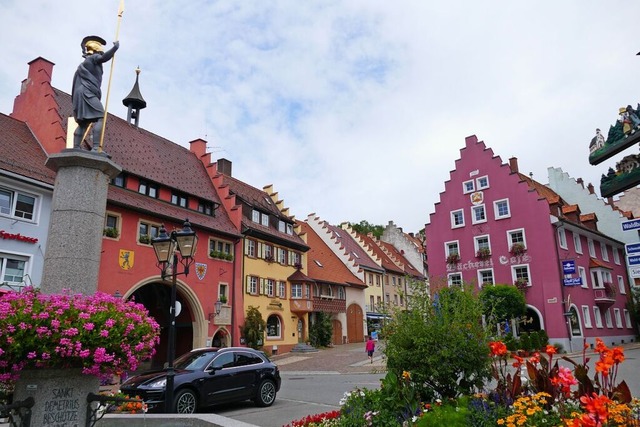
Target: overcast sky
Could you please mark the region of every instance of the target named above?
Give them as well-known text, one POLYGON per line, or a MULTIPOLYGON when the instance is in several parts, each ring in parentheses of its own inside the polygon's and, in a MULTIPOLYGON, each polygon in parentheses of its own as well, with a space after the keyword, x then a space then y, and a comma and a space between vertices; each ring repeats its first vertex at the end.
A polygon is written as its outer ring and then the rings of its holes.
MULTIPOLYGON (((640 102, 640 40, 638 26, 640 2, 616 0, 469 1, 381 0, 272 0, 198 1, 128 0, 122 17, 108 112, 126 119, 126 110, 121 101, 133 87, 136 66, 141 67, 140 86, 148 107, 141 113, 140 126, 186 147, 191 139, 206 138, 214 159, 223 157, 233 162, 233 176, 259 188, 271 183, 298 220, 312 212, 331 223, 367 221, 384 225, 391 220, 408 232, 421 230, 432 212, 467 135, 478 135, 504 162, 516 155, 522 172, 545 184, 550 165, 594 184, 598 192, 600 175, 621 156, 637 152, 636 147, 596 167, 588 164, 588 144, 599 126, 605 135, 617 118, 618 107, 640 102)), ((85 35, 99 34, 111 44, 116 35, 118 0, 0 0, 0 112, 9 115, 30 61, 40 56, 54 62, 53 86, 70 94, 73 73, 81 60, 80 42, 85 35)), ((106 93, 110 66, 106 66, 102 89, 106 93)))

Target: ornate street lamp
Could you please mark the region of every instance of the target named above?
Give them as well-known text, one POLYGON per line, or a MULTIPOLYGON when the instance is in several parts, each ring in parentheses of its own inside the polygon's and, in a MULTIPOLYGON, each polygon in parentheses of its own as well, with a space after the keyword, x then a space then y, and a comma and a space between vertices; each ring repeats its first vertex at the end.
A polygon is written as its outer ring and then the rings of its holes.
POLYGON ((174 387, 175 333, 176 303, 176 291, 177 275, 184 274, 186 277, 189 273, 189 268, 193 262, 198 239, 196 233, 191 229, 191 225, 187 218, 183 225, 183 229, 179 231, 172 231, 169 235, 162 224, 158 236, 152 239, 152 243, 161 273, 162 281, 171 273, 171 294, 169 324, 168 351, 167 360, 168 364, 165 394, 165 413, 172 413, 174 387), (178 272, 178 262, 184 266, 183 272, 178 272))
POLYGON ((214 318, 220 314, 222 306, 222 302, 218 299, 214 304, 214 311, 213 313, 209 313, 209 318, 210 322, 214 318))

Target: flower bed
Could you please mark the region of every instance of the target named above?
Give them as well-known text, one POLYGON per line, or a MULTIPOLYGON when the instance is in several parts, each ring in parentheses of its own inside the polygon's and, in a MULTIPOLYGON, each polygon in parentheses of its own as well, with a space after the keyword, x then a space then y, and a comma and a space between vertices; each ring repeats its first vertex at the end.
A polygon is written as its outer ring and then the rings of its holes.
POLYGON ((597 339, 596 351, 598 355, 594 375, 590 377, 586 351, 589 346, 585 343, 582 363, 577 363, 568 357, 554 357, 558 351, 552 346, 547 346, 544 352, 535 354, 526 360, 509 352, 504 343, 497 341, 490 342, 489 348, 495 387, 490 391, 443 401, 439 399, 426 403, 422 401, 411 378, 411 373, 406 371, 399 376, 389 372, 382 381, 380 390, 357 389, 347 393, 340 402, 341 408, 339 414, 311 416, 291 423, 285 427, 356 426, 493 426, 567 426, 571 427, 590 426, 640 426, 640 400, 632 397, 624 380, 619 382, 617 377, 620 364, 625 360, 622 347, 608 348, 601 340, 597 339), (558 358, 562 359, 572 365, 573 370, 558 364, 558 358))

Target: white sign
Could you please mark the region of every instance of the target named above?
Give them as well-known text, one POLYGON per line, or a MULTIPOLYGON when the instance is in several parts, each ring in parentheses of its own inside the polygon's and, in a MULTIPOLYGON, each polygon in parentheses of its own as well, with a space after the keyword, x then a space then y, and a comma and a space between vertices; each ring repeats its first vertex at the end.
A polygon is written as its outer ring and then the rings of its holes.
POLYGON ((640 278, 640 266, 629 267, 629 273, 631 277, 636 278, 640 278))

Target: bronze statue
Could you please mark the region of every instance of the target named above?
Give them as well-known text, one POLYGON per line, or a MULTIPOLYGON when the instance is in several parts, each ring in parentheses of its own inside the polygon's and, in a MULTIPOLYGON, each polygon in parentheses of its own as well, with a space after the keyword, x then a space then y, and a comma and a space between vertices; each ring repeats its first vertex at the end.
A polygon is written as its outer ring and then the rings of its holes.
POLYGON ((97 36, 88 36, 83 39, 81 46, 83 50, 84 61, 78 67, 73 79, 72 93, 73 115, 78 127, 74 133, 74 148, 81 148, 82 143, 92 126, 93 150, 98 150, 105 111, 101 101, 101 87, 103 71, 103 64, 112 58, 119 47, 119 42, 115 41, 111 49, 103 52, 103 47, 107 41, 97 36))

